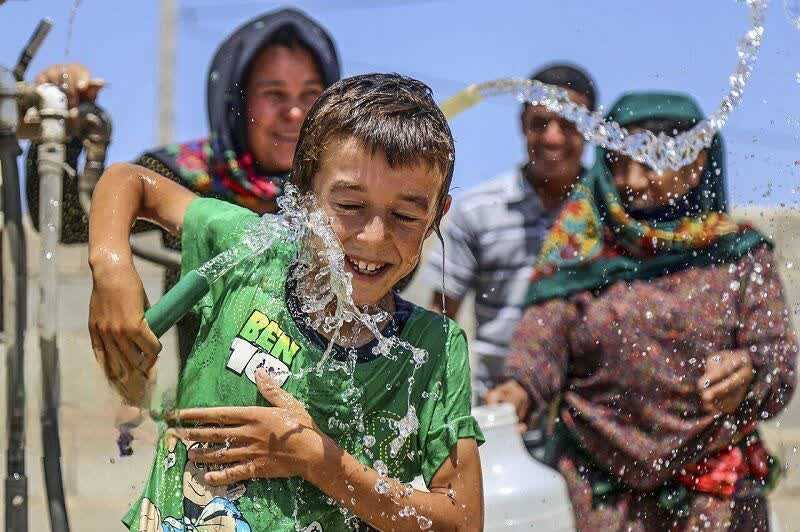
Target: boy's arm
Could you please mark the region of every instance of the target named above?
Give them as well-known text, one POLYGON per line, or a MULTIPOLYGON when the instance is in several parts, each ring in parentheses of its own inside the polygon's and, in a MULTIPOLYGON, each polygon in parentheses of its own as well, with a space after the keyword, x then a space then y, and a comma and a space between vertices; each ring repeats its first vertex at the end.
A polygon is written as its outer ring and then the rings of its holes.
POLYGON ((89 227, 89 263, 93 278, 93 289, 90 302, 89 329, 94 353, 109 380, 128 403, 141 404, 146 400, 147 382, 161 345, 144 320, 145 296, 142 282, 135 270, 128 238, 136 218, 148 219, 174 234, 179 234, 186 208, 195 196, 179 185, 145 168, 123 163, 109 166, 99 181, 93 193, 89 227))
POLYGON ((440 531, 483 530, 483 498, 481 470, 477 442, 473 439, 460 439, 451 450, 450 455, 432 479, 429 493, 408 488, 396 480, 388 481, 389 492, 385 494, 378 493, 376 486, 380 477, 375 470, 362 464, 336 444, 332 439, 324 437, 323 456, 309 471, 307 480, 373 526, 381 530, 416 531, 428 529, 440 531), (409 515, 401 509, 414 508, 416 515, 409 515))
POLYGON ((188 459, 196 463, 214 464, 204 476, 205 482, 213 486, 222 486, 257 478, 282 478, 301 476, 374 527, 383 530, 481 530, 483 517, 482 479, 477 444, 473 438, 460 438, 452 446, 447 457, 430 480, 430 492, 414 490, 393 479, 381 478, 376 470, 361 463, 318 428, 302 403, 272 381, 264 368, 255 371, 256 384, 261 394, 274 407, 224 407, 183 409, 172 413, 172 420, 182 438, 195 442, 212 444, 227 443, 220 449, 219 445, 200 446, 189 451, 188 459))

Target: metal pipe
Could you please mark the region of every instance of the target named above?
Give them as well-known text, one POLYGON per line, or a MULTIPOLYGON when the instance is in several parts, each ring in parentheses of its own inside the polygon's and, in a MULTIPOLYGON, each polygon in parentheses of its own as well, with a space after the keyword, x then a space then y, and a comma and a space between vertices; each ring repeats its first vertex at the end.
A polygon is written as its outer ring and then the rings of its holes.
POLYGON ((28 495, 25 456, 25 407, 24 344, 27 314, 27 253, 22 221, 22 211, 17 156, 21 152, 15 135, 19 120, 16 99, 16 81, 10 70, 0 67, 0 187, 2 191, 2 256, 3 308, 7 377, 7 473, 5 481, 5 530, 12 532, 28 532, 28 495))
POLYGON ((81 205, 88 216, 90 209, 92 192, 104 170, 106 156, 112 133, 112 125, 110 116, 101 108, 93 103, 86 102, 79 104, 76 131, 72 135, 82 139, 85 156, 84 169, 78 174, 78 194, 81 205))
POLYGON ((48 18, 41 19, 30 39, 21 53, 14 71, 14 75, 17 81, 22 81, 29 65, 33 57, 37 52, 53 25, 52 21, 48 18))
MULTIPOLYGON (((111 119, 101 108, 91 103, 84 103, 79 106, 75 136, 83 139, 83 144, 86 157, 84 167, 78 177, 78 184, 79 200, 83 209, 88 215, 90 211, 92 192, 103 171, 107 149, 112 133, 111 119)), ((179 252, 164 248, 152 248, 133 241, 131 247, 134 255, 159 265, 167 267, 180 267, 181 261, 179 252)))
POLYGON ((56 253, 61 231, 62 193, 62 176, 65 159, 67 104, 66 96, 53 84, 42 84, 36 90, 40 97, 41 139, 39 146, 38 170, 40 178, 40 235, 41 239, 40 272, 40 300, 38 310, 38 319, 42 368, 42 385, 43 401, 41 415, 44 471, 48 510, 52 532, 68 532, 69 528, 62 481, 58 410, 60 394, 59 358, 56 332, 58 327, 58 287, 56 253))

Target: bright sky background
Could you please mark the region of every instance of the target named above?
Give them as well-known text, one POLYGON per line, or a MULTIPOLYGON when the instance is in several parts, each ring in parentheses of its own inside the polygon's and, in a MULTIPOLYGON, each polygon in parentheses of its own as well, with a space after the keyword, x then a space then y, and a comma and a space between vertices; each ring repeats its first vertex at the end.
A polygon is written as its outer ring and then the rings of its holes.
MULTIPOLYGON (((345 75, 373 71, 397 71, 429 82, 440 100, 470 83, 508 76, 526 76, 541 64, 563 58, 586 66, 598 83, 601 103, 607 106, 624 90, 658 89, 681 90, 692 93, 708 113, 718 106, 736 61, 735 43, 748 24, 748 11, 743 2, 731 0, 610 1, 568 0, 307 0, 294 3, 328 28, 336 40, 345 75)), ((112 115, 115 128, 110 161, 131 159, 156 141, 158 1, 83 0, 77 10, 67 56, 68 29, 73 0, 10 0, 0 8, 0 63, 11 67, 39 18, 49 16, 56 26, 29 70, 29 78, 50 62, 82 61, 109 83, 99 101, 112 115)), ((768 14, 764 46, 742 106, 734 112, 724 134, 727 143, 730 193, 735 204, 800 204, 800 32, 789 23, 783 0, 772 0, 768 14)), ((268 1, 234 0, 178 0, 176 141, 205 135, 205 81, 208 64, 217 44, 236 26, 257 14, 286 4, 268 1)), ((490 101, 456 118, 452 124, 457 143, 455 184, 461 191, 512 167, 524 159, 515 101, 508 98, 490 101)))

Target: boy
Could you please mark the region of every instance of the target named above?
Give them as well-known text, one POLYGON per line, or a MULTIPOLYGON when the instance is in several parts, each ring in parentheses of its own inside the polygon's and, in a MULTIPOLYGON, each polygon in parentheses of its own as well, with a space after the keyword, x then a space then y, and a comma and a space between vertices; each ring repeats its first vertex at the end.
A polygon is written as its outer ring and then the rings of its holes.
MULTIPOLYGON (((309 112, 300 134, 293 167, 293 181, 302 193, 313 193, 343 248, 355 305, 387 311, 382 332, 428 352, 428 360, 420 366, 402 348, 389 357, 374 354, 375 339, 362 327, 345 331, 346 344, 334 348, 330 364, 354 363, 350 376, 340 371, 304 372, 318 363, 332 334, 311 327, 320 317, 302 313, 304 295, 291 276, 302 243, 279 241, 259 259, 238 266, 214 286, 195 308, 203 323, 178 385, 175 419, 184 427, 163 433, 145 494, 124 519, 130 530, 177 530, 213 527, 217 530, 336 530, 370 526, 385 530, 479 530, 482 526, 481 474, 477 445, 483 438, 470 412, 470 384, 467 349, 463 331, 453 322, 403 301, 392 289, 417 267, 423 243, 449 208, 454 145, 447 123, 424 84, 398 75, 372 74, 341 80, 326 90, 309 112), (403 486, 422 473, 430 493, 403 486), (266 375, 262 365, 286 370, 276 382, 266 375), (407 439, 397 439, 404 423, 412 427, 407 439)), ((184 274, 237 243, 244 228, 258 218, 248 210, 211 199, 197 199, 192 193, 144 168, 122 164, 110 167, 94 192, 90 226, 90 260, 94 281, 90 312, 90 330, 94 352, 111 382, 129 402, 144 402, 147 379, 160 345, 143 320, 144 301, 141 282, 133 268, 127 237, 136 217, 151 220, 182 238, 184 274)))

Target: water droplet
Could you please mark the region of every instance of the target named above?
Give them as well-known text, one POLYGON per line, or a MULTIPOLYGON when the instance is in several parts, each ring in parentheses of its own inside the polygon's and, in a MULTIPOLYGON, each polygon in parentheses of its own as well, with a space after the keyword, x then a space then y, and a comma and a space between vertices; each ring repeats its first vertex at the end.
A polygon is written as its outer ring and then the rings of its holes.
POLYGON ((376 460, 373 464, 373 468, 375 469, 379 476, 384 477, 388 476, 388 468, 385 463, 381 460, 376 460))
POLYGON ((385 478, 381 478, 377 480, 374 488, 376 492, 382 495, 388 494, 390 490, 390 484, 385 478))

